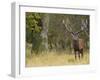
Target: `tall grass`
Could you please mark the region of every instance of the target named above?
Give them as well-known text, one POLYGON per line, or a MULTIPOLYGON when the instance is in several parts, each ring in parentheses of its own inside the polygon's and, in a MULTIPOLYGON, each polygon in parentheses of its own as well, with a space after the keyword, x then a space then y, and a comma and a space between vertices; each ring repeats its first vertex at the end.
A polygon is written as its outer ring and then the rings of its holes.
POLYGON ((59 51, 61 52, 54 51, 42 52, 38 54, 37 55, 33 53, 34 54, 30 54, 30 48, 27 48, 26 53, 26 67, 30 67, 41 66, 57 66, 66 65, 70 65, 85 64, 89 64, 89 55, 88 51, 84 53, 84 58, 79 60, 80 59, 75 60, 74 55, 75 54, 73 54, 69 51, 68 50, 64 51, 59 51))

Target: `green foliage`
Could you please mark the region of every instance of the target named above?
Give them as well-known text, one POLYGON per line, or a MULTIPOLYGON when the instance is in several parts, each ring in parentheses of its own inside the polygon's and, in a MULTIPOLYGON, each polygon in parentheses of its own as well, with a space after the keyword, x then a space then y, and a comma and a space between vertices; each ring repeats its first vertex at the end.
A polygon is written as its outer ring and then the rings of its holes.
POLYGON ((32 43, 32 36, 33 38, 34 34, 37 34, 41 32, 42 28, 42 23, 40 26, 41 21, 41 17, 40 13, 26 12, 26 41, 32 43))
POLYGON ((26 42, 28 43, 32 43, 32 50, 37 53, 40 45, 41 45, 42 39, 40 35, 41 35, 42 25, 42 17, 40 13, 26 12, 26 42))

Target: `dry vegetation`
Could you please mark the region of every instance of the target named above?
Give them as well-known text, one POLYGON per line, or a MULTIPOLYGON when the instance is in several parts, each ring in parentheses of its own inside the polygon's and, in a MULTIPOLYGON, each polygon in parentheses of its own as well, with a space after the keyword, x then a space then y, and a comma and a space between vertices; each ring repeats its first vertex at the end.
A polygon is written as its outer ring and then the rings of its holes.
MULTIPOLYGON (((37 55, 33 55, 27 54, 26 57, 26 67, 30 67, 41 66, 55 66, 68 65, 72 65, 85 64, 89 64, 89 56, 88 52, 85 52, 84 54, 84 58, 80 60, 79 59, 75 60, 74 55, 75 54, 69 54, 69 52, 67 51, 63 52, 65 51, 61 52, 57 52, 53 51, 52 52, 48 52, 47 54, 47 52, 41 53, 37 55)), ((27 52, 29 52, 28 50, 27 52)))

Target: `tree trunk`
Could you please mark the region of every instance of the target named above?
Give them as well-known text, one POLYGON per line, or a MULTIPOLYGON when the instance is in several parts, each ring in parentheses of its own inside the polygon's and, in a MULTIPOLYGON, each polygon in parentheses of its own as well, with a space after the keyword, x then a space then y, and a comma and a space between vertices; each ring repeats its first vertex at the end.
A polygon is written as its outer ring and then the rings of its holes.
POLYGON ((43 25, 43 29, 41 33, 42 39, 42 46, 45 48, 43 49, 47 51, 48 49, 48 32, 49 20, 49 14, 44 14, 42 21, 43 25))

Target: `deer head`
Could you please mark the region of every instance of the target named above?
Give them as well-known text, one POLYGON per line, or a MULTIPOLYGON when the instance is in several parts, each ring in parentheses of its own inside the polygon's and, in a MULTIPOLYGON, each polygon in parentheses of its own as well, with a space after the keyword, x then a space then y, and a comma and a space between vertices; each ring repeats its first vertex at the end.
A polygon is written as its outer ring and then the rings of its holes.
POLYGON ((64 20, 62 22, 64 25, 68 33, 69 32, 74 40, 78 40, 79 39, 79 33, 83 31, 83 29, 85 28, 81 27, 81 30, 77 31, 77 32, 72 31, 72 27, 70 26, 70 23, 68 22, 69 21, 67 18, 66 23, 65 22, 64 20), (66 24, 66 23, 68 23, 66 24))

